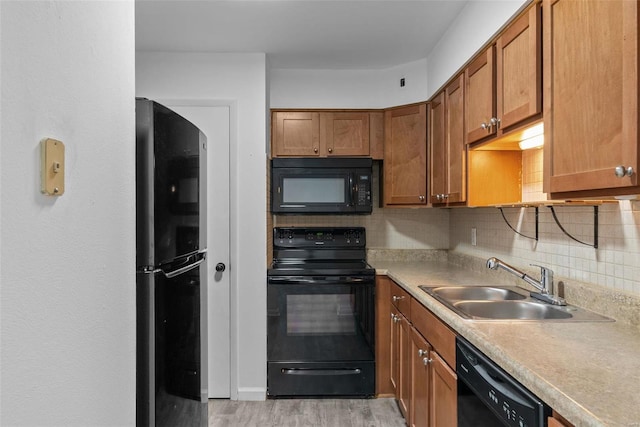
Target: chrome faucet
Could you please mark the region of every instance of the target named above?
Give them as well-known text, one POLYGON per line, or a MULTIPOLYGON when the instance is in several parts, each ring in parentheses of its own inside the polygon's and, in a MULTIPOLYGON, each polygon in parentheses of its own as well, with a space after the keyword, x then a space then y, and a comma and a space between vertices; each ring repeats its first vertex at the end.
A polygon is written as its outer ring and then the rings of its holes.
POLYGON ((538 292, 531 292, 530 296, 539 300, 555 305, 567 305, 564 299, 553 294, 553 289, 554 285, 553 280, 553 271, 550 269, 540 265, 532 264, 530 265, 540 267, 541 271, 541 277, 540 281, 534 279, 525 273, 513 267, 494 257, 487 259, 486 266, 488 268, 496 270, 500 268, 519 277, 540 291, 538 292))

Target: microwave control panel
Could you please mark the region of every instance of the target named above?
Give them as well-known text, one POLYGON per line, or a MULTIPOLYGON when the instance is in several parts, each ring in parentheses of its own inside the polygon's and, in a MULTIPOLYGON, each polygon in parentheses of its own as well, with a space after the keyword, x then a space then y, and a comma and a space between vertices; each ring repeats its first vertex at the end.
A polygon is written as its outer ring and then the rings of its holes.
POLYGON ((365 175, 357 175, 357 191, 356 195, 357 199, 357 206, 371 206, 371 183, 370 181, 371 175, 365 175))

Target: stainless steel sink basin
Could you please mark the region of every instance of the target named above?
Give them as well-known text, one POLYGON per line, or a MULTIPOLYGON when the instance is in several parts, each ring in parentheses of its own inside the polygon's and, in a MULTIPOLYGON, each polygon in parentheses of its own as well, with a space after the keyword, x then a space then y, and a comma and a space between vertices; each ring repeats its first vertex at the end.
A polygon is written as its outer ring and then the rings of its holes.
POLYGON ((576 306, 569 305, 563 306, 558 306, 545 303, 530 297, 528 291, 514 286, 443 286, 437 287, 419 286, 422 290, 436 299, 460 316, 466 319, 478 321, 549 321, 572 322, 591 321, 589 322, 614 321, 609 318, 576 306))
POLYGON ((482 286, 453 286, 451 287, 444 287, 432 288, 433 293, 447 300, 474 300, 491 301, 514 300, 521 300, 526 298, 526 296, 507 288, 503 288, 482 286))
POLYGON ((569 319, 573 317, 572 313, 559 307, 553 306, 548 304, 529 301, 459 301, 452 304, 454 307, 475 319, 495 319, 534 320, 557 319, 569 319))

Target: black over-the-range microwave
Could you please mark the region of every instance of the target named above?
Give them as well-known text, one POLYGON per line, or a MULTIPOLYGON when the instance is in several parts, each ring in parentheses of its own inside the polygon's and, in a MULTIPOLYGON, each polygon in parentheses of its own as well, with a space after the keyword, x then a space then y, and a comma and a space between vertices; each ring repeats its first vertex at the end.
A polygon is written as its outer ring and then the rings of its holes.
POLYGON ((368 158, 274 158, 272 162, 271 177, 271 212, 278 214, 370 214, 372 210, 372 159, 368 158))

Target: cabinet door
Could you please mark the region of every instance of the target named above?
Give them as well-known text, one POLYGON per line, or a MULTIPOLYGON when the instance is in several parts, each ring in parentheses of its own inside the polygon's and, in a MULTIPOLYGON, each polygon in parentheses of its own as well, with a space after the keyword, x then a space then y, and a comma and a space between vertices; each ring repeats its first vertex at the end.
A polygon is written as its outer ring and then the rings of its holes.
POLYGON ((426 340, 413 328, 411 330, 411 338, 412 344, 411 349, 412 369, 411 382, 412 386, 411 395, 411 421, 410 426, 415 427, 429 427, 429 392, 430 384, 429 353, 432 349, 426 340))
POLYGON ((391 333, 394 324, 392 318, 393 314, 391 311, 391 280, 384 276, 376 276, 376 304, 375 308, 376 312, 375 346, 376 366, 376 395, 380 397, 386 397, 395 396, 395 389, 391 382, 391 359, 392 337, 391 333))
POLYGON ((324 112, 320 114, 320 139, 322 143, 323 156, 369 156, 369 112, 324 112))
POLYGON ((315 112, 273 112, 273 131, 274 129, 273 142, 273 156, 319 156, 320 152, 319 137, 319 113, 315 112))
POLYGON ((466 93, 465 106, 467 131, 466 140, 467 143, 473 143, 496 133, 498 127, 492 124, 492 117, 495 121, 496 113, 494 58, 494 51, 495 47, 492 45, 472 61, 465 70, 466 93))
POLYGON ((398 375, 399 379, 398 390, 398 404, 401 411, 406 420, 410 423, 411 419, 411 373, 412 369, 411 350, 411 324, 404 316, 400 315, 399 328, 399 371, 398 375))
POLYGON ((544 62, 545 192, 553 193, 600 189, 591 195, 622 194, 635 191, 629 188, 638 186, 638 2, 625 0, 591 1, 546 0, 543 4, 544 24, 544 62), (619 174, 632 167, 633 174, 616 177, 616 169, 620 165, 619 174))
POLYGON ((430 422, 430 426, 445 427, 457 427, 457 375, 434 350, 430 353, 431 377, 431 384, 430 405, 431 409, 430 422))
POLYGON ((447 170, 447 193, 446 201, 449 203, 460 203, 466 201, 466 149, 464 127, 464 75, 462 74, 445 88, 445 123, 447 170))
POLYGON ((448 171, 446 142, 445 125, 445 94, 444 91, 434 97, 431 102, 429 108, 429 126, 430 166, 429 170, 430 174, 430 196, 432 204, 440 204, 445 202, 444 196, 447 192, 447 179, 448 171))
POLYGON ((536 4, 507 28, 496 41, 496 71, 498 92, 497 97, 498 127, 503 130, 541 113, 542 107, 541 31, 540 26, 541 14, 539 4, 536 4))
POLYGON ((400 323, 402 316, 396 307, 391 306, 390 327, 390 347, 389 366, 390 380, 394 394, 397 398, 399 394, 399 388, 400 346, 400 323))
POLYGON ((404 107, 392 109, 385 111, 384 182, 384 202, 386 206, 397 205, 427 205, 426 154, 427 149, 426 138, 426 103, 404 107))

